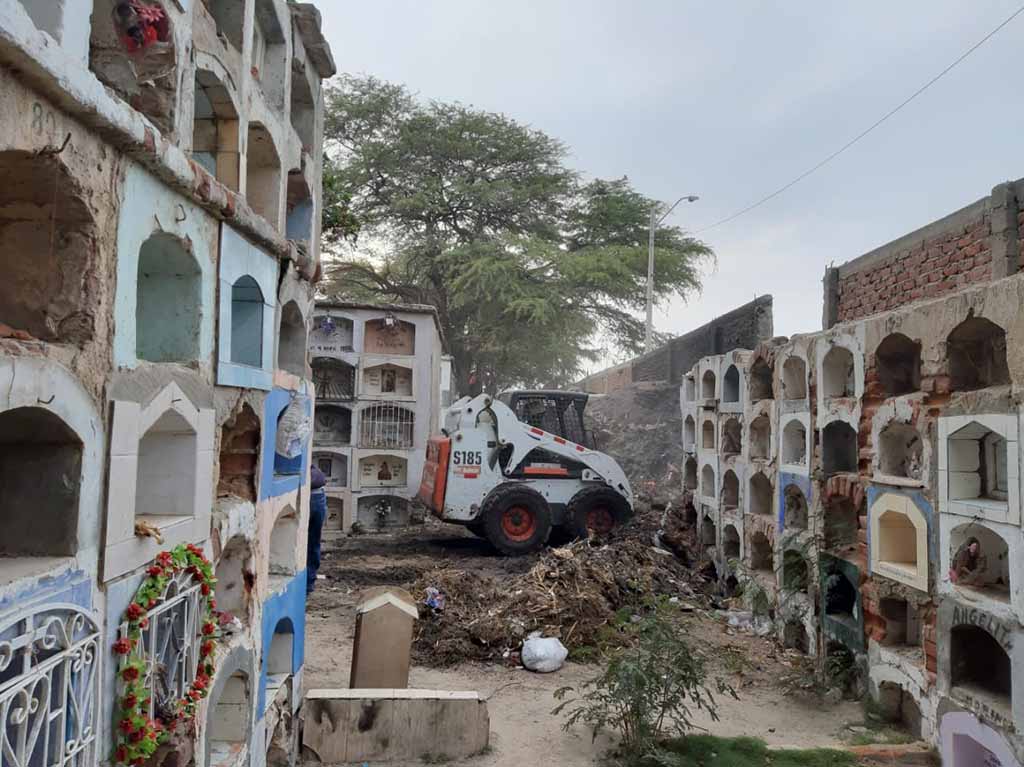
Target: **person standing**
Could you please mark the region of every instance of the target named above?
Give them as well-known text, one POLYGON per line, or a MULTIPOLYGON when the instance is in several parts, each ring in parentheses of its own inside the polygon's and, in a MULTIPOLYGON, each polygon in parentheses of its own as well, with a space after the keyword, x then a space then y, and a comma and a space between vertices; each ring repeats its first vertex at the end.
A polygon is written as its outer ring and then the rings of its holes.
POLYGON ((308 597, 314 590, 321 561, 321 539, 323 526, 327 516, 326 477, 318 467, 311 465, 310 474, 310 515, 308 533, 307 560, 307 580, 306 593, 308 597))

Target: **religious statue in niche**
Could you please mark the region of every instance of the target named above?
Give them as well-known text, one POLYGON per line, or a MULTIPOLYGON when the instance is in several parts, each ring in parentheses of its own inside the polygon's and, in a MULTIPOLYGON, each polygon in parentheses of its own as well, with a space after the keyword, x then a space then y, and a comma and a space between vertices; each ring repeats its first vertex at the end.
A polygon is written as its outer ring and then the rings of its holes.
POLYGON ((396 388, 397 372, 393 369, 385 369, 382 371, 381 386, 381 393, 396 393, 396 388))
POLYGON ((329 315, 324 315, 314 318, 314 326, 310 339, 311 350, 315 352, 331 352, 352 351, 352 326, 349 320, 335 318, 329 315))
POLYGON ((981 545, 978 539, 972 536, 963 544, 959 548, 954 556, 949 573, 950 580, 954 583, 962 585, 973 585, 979 581, 980 575, 985 569, 985 559, 981 552, 981 545))
POLYGON ((387 461, 382 461, 382 462, 378 471, 377 477, 379 481, 383 482, 392 480, 392 474, 387 461))

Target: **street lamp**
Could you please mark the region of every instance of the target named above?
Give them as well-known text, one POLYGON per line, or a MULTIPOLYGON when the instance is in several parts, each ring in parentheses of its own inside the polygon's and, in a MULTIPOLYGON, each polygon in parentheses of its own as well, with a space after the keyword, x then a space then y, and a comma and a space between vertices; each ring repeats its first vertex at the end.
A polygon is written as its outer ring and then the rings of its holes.
POLYGON ((650 352, 653 348, 653 316, 654 272, 654 253, 655 231, 658 225, 664 221, 681 202, 685 201, 689 203, 696 202, 700 198, 695 195, 687 195, 680 198, 659 218, 657 217, 660 204, 656 203, 652 208, 650 216, 649 239, 649 251, 648 270, 646 290, 646 318, 645 351, 650 352))

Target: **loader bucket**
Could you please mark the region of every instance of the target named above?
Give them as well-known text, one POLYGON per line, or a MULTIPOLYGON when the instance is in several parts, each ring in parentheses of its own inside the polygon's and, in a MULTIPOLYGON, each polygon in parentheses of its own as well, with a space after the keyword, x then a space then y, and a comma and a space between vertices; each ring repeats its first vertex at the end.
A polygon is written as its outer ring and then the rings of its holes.
POLYGON ((428 440, 425 462, 420 486, 417 497, 423 503, 438 517, 443 517, 448 466, 451 444, 450 438, 441 436, 434 436, 428 440))

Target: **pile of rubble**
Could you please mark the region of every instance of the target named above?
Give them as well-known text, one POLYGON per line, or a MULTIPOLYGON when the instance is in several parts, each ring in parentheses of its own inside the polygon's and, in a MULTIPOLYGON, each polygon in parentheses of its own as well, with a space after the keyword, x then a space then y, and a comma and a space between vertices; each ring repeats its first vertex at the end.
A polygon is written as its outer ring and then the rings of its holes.
POLYGON ((701 587, 698 576, 688 568, 685 542, 690 534, 672 511, 640 509, 635 519, 603 541, 581 541, 546 551, 528 572, 498 579, 446 565, 424 573, 410 589, 420 599, 429 593, 442 595, 429 601, 438 606, 422 608, 414 649, 415 663, 430 666, 446 666, 468 660, 489 661, 504 659, 513 661, 526 636, 539 630, 545 636, 559 638, 568 649, 578 655, 612 645, 621 638, 613 627, 642 607, 646 599, 661 595, 693 601, 701 587))

